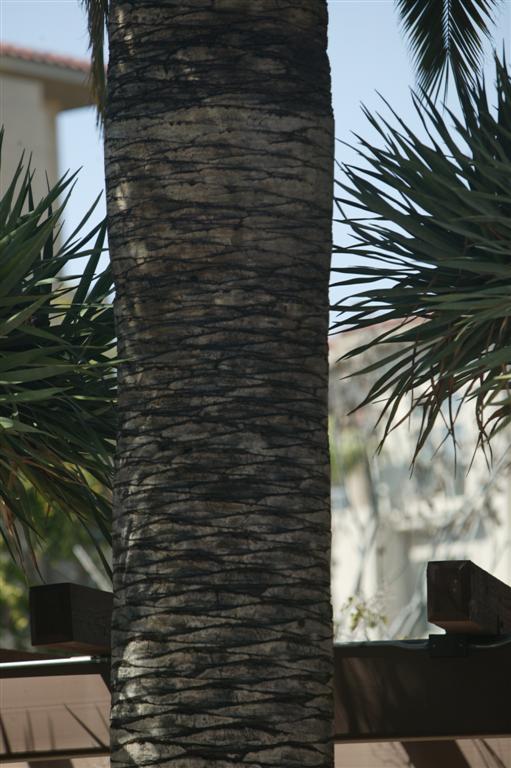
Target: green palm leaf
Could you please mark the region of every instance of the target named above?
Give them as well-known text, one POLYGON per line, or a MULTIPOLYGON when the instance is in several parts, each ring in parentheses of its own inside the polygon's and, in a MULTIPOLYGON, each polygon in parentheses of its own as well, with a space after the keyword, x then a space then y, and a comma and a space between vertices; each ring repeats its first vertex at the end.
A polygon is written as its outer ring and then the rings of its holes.
POLYGON ((95 281, 99 258, 104 249, 105 223, 84 231, 93 209, 84 217, 80 233, 61 245, 59 235, 66 199, 60 206, 58 201, 70 192, 74 177, 63 178, 35 205, 32 197, 31 178, 20 162, 13 184, 9 185, 0 201, 0 537, 19 561, 31 556, 41 536, 33 505, 34 493, 51 515, 57 510, 84 525, 95 539, 98 530, 107 542, 110 536, 112 466, 115 437, 115 413, 116 381, 114 367, 115 338, 112 306, 107 300, 113 288, 109 268, 95 281), (79 283, 61 274, 84 256, 88 262, 79 283))
POLYGON ((376 339, 355 348, 347 357, 355 357, 376 344, 385 352, 371 369, 380 373, 364 402, 386 399, 382 418, 386 421, 385 435, 414 408, 422 412, 422 427, 416 451, 420 450, 437 419, 445 419, 452 434, 459 402, 470 399, 474 404, 481 443, 488 446, 490 438, 511 419, 511 85, 505 65, 496 60, 497 80, 497 110, 491 110, 483 85, 477 84, 466 93, 463 122, 448 111, 445 119, 429 98, 423 104, 416 96, 413 101, 430 138, 420 139, 394 114, 393 124, 365 113, 383 142, 379 147, 362 140, 359 152, 366 164, 364 168, 345 167, 338 207, 350 206, 358 214, 341 219, 350 229, 354 243, 334 250, 361 265, 336 269, 344 276, 337 284, 363 286, 360 292, 336 306, 341 312, 335 330, 360 329, 388 321, 376 339), (444 119, 454 122, 453 133, 444 119))
POLYGON ((468 85, 474 87, 474 79, 480 71, 482 56, 482 41, 491 35, 499 0, 396 0, 396 8, 412 52, 419 87, 430 95, 437 94, 443 82, 447 86, 449 72, 451 72, 458 92, 462 93, 468 85))

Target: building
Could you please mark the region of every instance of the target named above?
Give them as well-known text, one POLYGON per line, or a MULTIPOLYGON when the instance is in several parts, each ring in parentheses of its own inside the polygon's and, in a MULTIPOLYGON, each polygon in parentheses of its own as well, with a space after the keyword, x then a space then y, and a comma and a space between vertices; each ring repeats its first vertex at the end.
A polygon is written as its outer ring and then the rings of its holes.
POLYGON ((0 47, 0 122, 5 130, 2 158, 2 185, 12 177, 23 151, 32 153, 32 166, 39 171, 34 180, 34 192, 37 197, 45 192, 45 171, 48 176, 49 183, 53 184, 58 179, 56 115, 64 111, 92 105, 92 100, 88 81, 89 75, 89 62, 35 51, 2 43, 0 47))
POLYGON ((333 606, 337 640, 385 639, 423 637, 435 630, 426 621, 426 567, 429 560, 471 560, 506 583, 511 583, 511 487, 509 477, 511 435, 507 427, 493 441, 493 463, 480 449, 476 451, 477 431, 475 415, 470 405, 463 406, 458 417, 456 452, 443 424, 438 424, 417 458, 412 473, 411 464, 419 429, 419 416, 414 414, 389 435, 380 454, 377 450, 383 429, 377 422, 383 405, 369 405, 348 415, 357 406, 376 378, 374 373, 352 375, 373 361, 381 353, 376 348, 350 360, 339 360, 348 350, 367 341, 381 330, 373 328, 332 337, 330 341, 331 362, 330 401, 331 447, 333 468, 332 501, 332 586, 333 606))

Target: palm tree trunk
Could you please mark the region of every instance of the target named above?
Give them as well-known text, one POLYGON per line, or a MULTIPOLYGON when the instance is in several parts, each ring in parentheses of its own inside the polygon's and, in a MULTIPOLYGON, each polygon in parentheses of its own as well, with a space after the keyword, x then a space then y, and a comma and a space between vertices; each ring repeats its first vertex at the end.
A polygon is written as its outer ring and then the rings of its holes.
POLYGON ((329 65, 326 54, 326 0, 112 0, 110 14, 109 104, 105 134, 110 248, 117 290, 116 309, 120 355, 127 359, 119 372, 120 426, 114 519, 113 765, 212 768, 239 766, 332 766, 332 641, 329 577, 330 534, 327 429, 327 338, 333 150, 329 65))

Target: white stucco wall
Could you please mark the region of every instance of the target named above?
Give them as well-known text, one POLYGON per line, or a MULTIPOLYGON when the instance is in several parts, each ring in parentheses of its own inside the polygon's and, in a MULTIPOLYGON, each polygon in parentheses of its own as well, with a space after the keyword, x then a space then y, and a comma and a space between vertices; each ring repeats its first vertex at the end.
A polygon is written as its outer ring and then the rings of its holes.
POLYGON ((38 196, 44 194, 46 187, 46 173, 51 184, 57 180, 56 119, 56 107, 46 99, 43 83, 38 81, 14 76, 0 72, 0 121, 4 126, 5 130, 2 160, 1 188, 3 189, 12 177, 21 155, 25 151, 26 162, 32 153, 32 167, 37 170, 34 180, 34 194, 38 196))

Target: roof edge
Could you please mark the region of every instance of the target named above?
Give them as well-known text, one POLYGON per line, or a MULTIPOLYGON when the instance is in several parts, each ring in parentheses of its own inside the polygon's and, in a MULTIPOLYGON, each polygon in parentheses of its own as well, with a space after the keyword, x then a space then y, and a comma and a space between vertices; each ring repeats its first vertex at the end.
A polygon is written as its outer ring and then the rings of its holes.
POLYGON ((39 63, 58 67, 62 69, 80 72, 87 74, 90 72, 90 61, 86 59, 80 59, 72 57, 59 55, 51 53, 5 43, 0 44, 0 56, 35 63, 39 63))

